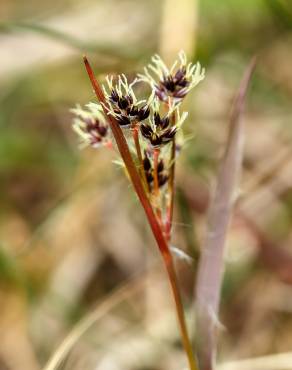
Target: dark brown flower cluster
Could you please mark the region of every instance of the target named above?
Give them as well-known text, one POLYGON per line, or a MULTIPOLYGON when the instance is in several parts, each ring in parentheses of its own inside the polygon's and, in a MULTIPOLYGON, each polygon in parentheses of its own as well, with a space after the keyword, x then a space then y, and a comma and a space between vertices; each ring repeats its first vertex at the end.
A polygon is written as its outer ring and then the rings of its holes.
POLYGON ((135 97, 130 93, 126 95, 122 95, 116 88, 112 88, 111 92, 108 98, 109 101, 113 110, 114 115, 116 119, 121 126, 129 126, 133 122, 139 122, 143 121, 148 118, 150 113, 150 109, 148 105, 143 105, 141 108, 135 101, 135 97))
POLYGON ((161 117, 159 113, 155 112, 153 117, 153 121, 141 124, 140 128, 143 136, 145 138, 150 142, 153 147, 159 147, 163 145, 167 144, 172 140, 178 130, 175 126, 171 126, 170 121, 168 115, 161 117))
POLYGON ((168 68, 159 55, 154 55, 151 60, 153 62, 143 69, 145 73, 139 75, 140 80, 150 84, 156 95, 162 102, 179 104, 192 88, 196 86, 204 77, 204 69, 202 69, 199 63, 194 64, 190 63, 187 63, 187 59, 185 54, 182 50, 179 54, 179 60, 175 61, 171 68, 168 68))
MULTIPOLYGON (((149 158, 146 151, 144 153, 143 166, 145 173, 147 182, 150 189, 152 190, 153 186, 154 178, 154 169, 153 164, 149 158)), ((157 170, 157 176, 159 188, 166 184, 168 180, 168 176, 167 171, 165 168, 164 160, 160 159, 158 163, 157 170)))
POLYGON ((187 116, 187 112, 180 112, 180 104, 183 99, 204 77, 204 72, 199 63, 194 64, 188 63, 184 53, 180 51, 178 60, 169 68, 158 55, 153 56, 150 63, 144 70, 144 74, 138 76, 130 83, 125 75, 111 76, 106 77, 107 84, 102 86, 104 99, 100 105, 91 103, 87 105, 88 110, 83 110, 79 107, 72 111, 77 115, 73 127, 85 144, 95 147, 109 143, 108 132, 107 115, 112 116, 117 124, 124 129, 130 129, 130 135, 125 135, 129 149, 134 154, 134 161, 137 165, 144 184, 154 201, 155 207, 166 203, 166 186, 162 191, 158 189, 169 182, 171 184, 178 145, 175 136, 180 129, 187 116), (138 100, 134 91, 137 82, 147 83, 151 88, 151 93, 146 99, 138 100))
POLYGON ((107 81, 108 89, 103 86, 104 93, 107 103, 106 108, 109 114, 113 116, 121 127, 130 127, 131 125, 135 125, 145 120, 149 117, 150 111, 149 104, 145 103, 145 100, 138 101, 134 92, 133 87, 137 80, 135 80, 131 83, 129 83, 125 75, 120 75, 114 80, 113 76, 107 77, 107 81))
POLYGON ((108 131, 108 126, 104 125, 102 122, 97 119, 91 120, 92 119, 87 119, 85 120, 84 121, 85 125, 85 129, 86 131, 90 136, 91 145, 94 146, 98 145, 107 137, 108 131))
POLYGON ((188 91, 188 87, 190 83, 186 76, 186 68, 181 66, 174 75, 170 74, 166 75, 160 80, 158 84, 155 85, 155 93, 158 98, 162 101, 167 102, 170 96, 176 99, 183 99, 187 95, 188 91))
POLYGON ((101 107, 96 104, 91 103, 87 105, 87 109, 83 109, 79 106, 71 110, 76 116, 73 126, 74 129, 80 137, 85 145, 90 145, 94 147, 98 147, 102 145, 106 145, 110 143, 109 132, 109 128, 104 116, 101 112, 101 107))

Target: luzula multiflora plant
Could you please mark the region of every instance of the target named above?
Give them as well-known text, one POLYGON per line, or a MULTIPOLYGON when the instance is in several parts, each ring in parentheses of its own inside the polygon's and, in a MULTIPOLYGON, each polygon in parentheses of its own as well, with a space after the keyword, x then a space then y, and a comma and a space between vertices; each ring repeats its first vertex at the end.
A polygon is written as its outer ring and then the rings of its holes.
POLYGON ((184 52, 180 52, 178 60, 169 69, 158 55, 153 56, 151 63, 144 70, 144 74, 140 74, 133 82, 129 83, 125 75, 107 77, 105 85, 100 86, 86 57, 84 61, 87 72, 97 97, 98 103, 89 103, 84 110, 79 106, 72 110, 76 116, 73 127, 79 136, 82 145, 91 145, 94 149, 102 146, 113 148, 112 140, 116 141, 118 150, 135 191, 145 211, 150 226, 163 258, 168 275, 174 299, 183 345, 187 355, 190 370, 198 370, 197 363, 189 337, 172 257, 170 250, 171 230, 173 214, 174 194, 175 166, 177 156, 182 146, 177 140, 178 135, 182 138, 181 132, 183 124, 187 118, 187 112, 181 112, 181 103, 191 89, 204 79, 204 72, 199 63, 193 64, 187 62, 184 52), (137 97, 134 90, 137 84, 144 84, 150 85, 150 95, 140 101, 137 97), (125 134, 128 130, 132 135, 125 134))

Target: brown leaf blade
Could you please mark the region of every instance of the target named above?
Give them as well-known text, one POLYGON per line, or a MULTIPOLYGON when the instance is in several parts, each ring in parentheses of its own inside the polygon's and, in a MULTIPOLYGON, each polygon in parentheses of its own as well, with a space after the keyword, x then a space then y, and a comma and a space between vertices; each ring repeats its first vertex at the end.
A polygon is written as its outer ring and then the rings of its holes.
POLYGON ((216 188, 209 209, 207 231, 199 264, 196 292, 196 318, 198 345, 198 354, 201 370, 214 370, 216 352, 216 329, 221 287, 224 267, 224 248, 226 235, 230 221, 235 198, 234 196, 239 179, 242 162, 243 152, 244 127, 242 117, 247 90, 256 62, 254 57, 245 72, 235 99, 233 109, 231 114, 229 132, 226 149, 218 174, 216 188))

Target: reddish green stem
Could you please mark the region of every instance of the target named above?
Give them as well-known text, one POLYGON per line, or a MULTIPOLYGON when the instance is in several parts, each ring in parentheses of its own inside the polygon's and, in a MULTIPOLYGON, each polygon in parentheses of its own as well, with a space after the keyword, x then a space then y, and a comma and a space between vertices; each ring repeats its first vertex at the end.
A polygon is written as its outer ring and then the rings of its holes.
POLYGON ((158 172, 158 164, 160 151, 157 147, 156 149, 155 147, 153 155, 154 157, 154 192, 156 197, 156 201, 160 200, 159 199, 160 192, 159 189, 158 172))
POLYGON ((149 194, 149 187, 146 176, 143 164, 143 161, 141 149, 139 137, 139 128, 136 122, 132 126, 132 133, 136 151, 137 156, 139 165, 139 171, 143 180, 143 181, 145 188, 149 194))
POLYGON ((158 174, 158 165, 159 161, 160 149, 156 148, 155 147, 153 154, 154 163, 153 165, 154 169, 153 173, 154 181, 154 198, 156 214, 158 218, 161 228, 163 228, 163 224, 161 212, 161 205, 160 192, 158 174))
MULTIPOLYGON (((167 211, 166 230, 166 237, 169 242, 171 238, 171 233, 173 217, 174 203, 175 188, 174 184, 175 178, 175 172, 176 150, 176 143, 175 136, 174 136, 171 143, 171 147, 170 162, 171 164, 169 172, 168 189, 169 194, 170 198, 167 211)), ((175 125, 176 117, 175 111, 171 116, 172 121, 172 125, 175 125)))

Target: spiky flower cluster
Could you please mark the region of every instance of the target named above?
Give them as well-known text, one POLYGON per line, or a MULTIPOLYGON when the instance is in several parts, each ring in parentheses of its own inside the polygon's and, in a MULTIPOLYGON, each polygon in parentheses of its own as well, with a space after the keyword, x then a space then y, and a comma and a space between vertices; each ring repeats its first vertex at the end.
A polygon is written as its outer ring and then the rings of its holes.
POLYGON ((106 78, 106 84, 102 87, 105 98, 103 105, 90 103, 85 110, 78 107, 72 110, 76 116, 73 127, 85 144, 96 147, 110 143, 109 129, 106 116, 112 116, 115 120, 116 124, 132 133, 132 139, 125 135, 132 153, 145 188, 156 207, 161 207, 166 204, 169 197, 165 185, 171 181, 171 171, 175 162, 177 144, 175 138, 180 131, 183 123, 187 117, 187 112, 180 112, 180 104, 186 96, 204 77, 204 72, 199 63, 193 64, 187 62, 185 54, 180 51, 178 60, 169 69, 158 55, 153 56, 151 63, 144 70, 144 75, 140 74, 133 82, 129 83, 125 75, 121 75, 114 79, 112 75, 106 78), (138 83, 145 83, 152 88, 149 96, 142 100, 138 99, 134 90, 138 83), (101 113, 104 109, 106 114, 101 113))
MULTIPOLYGON (((144 153, 143 165, 143 169, 145 172, 147 183, 150 190, 153 190, 154 184, 155 170, 153 164, 153 163, 150 159, 151 152, 148 155, 146 150, 144 153)), ((160 159, 157 165, 157 179, 159 188, 163 187, 167 182, 169 177, 167 169, 165 168, 165 164, 163 159, 160 159)))
POLYGON ((121 126, 125 127, 129 127, 133 123, 141 122, 148 118, 150 113, 150 109, 149 105, 145 104, 145 100, 138 101, 133 90, 133 87, 137 80, 135 80, 130 84, 129 84, 125 75, 120 75, 122 76, 118 76, 118 81, 115 85, 113 82, 113 76, 109 77, 107 75, 107 83, 109 91, 103 86, 104 93, 108 103, 109 103, 106 107, 109 114, 113 116, 121 126))
POLYGON ((149 120, 148 124, 141 124, 141 132, 144 138, 148 139, 150 143, 154 148, 159 147, 168 143, 172 140, 175 135, 177 131, 177 127, 175 126, 171 127, 170 123, 170 119, 167 115, 162 118, 158 112, 154 112, 153 120, 149 120))
POLYGON ((175 61, 170 69, 165 64, 158 54, 152 57, 152 63, 144 68, 144 74, 139 75, 140 80, 150 84, 157 97, 162 101, 167 103, 167 102, 171 101, 177 104, 182 101, 191 89, 195 87, 198 83, 204 79, 204 69, 202 69, 200 63, 193 64, 187 62, 185 53, 182 50, 179 54, 179 60, 175 61))
POLYGON ((94 103, 90 103, 86 105, 86 109, 82 109, 80 105, 78 105, 70 111, 76 116, 73 122, 73 127, 74 131, 78 134, 81 140, 81 145, 86 146, 90 145, 95 148, 102 146, 106 146, 110 145, 111 141, 109 134, 109 128, 105 117, 102 112, 100 105, 94 103))
POLYGON ((147 139, 153 148, 158 148, 163 146, 171 142, 179 129, 187 117, 187 112, 185 112, 180 116, 179 110, 172 105, 166 109, 166 113, 162 114, 161 104, 156 96, 152 103, 152 108, 153 114, 149 118, 147 122, 141 124, 140 128, 142 136, 147 139))

